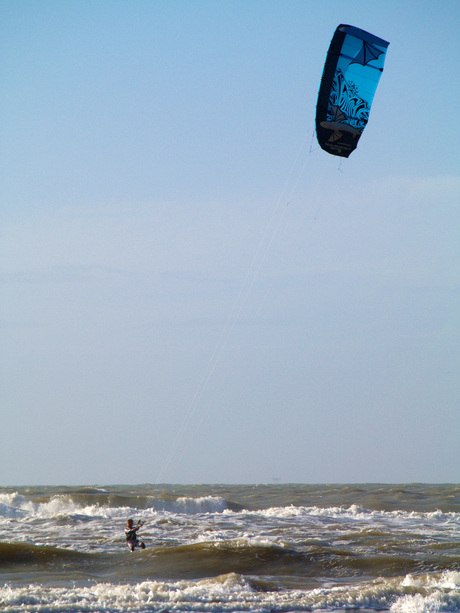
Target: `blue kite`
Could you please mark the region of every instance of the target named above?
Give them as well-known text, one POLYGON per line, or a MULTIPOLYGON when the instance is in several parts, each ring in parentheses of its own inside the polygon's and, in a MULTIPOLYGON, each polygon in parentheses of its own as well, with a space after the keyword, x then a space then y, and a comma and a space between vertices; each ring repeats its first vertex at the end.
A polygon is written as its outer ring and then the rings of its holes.
POLYGON ((365 31, 353 26, 341 24, 337 28, 331 41, 325 62, 319 90, 316 111, 316 130, 318 142, 322 149, 333 155, 348 157, 357 146, 360 137, 368 121, 371 104, 382 72, 386 53, 389 43, 365 31))

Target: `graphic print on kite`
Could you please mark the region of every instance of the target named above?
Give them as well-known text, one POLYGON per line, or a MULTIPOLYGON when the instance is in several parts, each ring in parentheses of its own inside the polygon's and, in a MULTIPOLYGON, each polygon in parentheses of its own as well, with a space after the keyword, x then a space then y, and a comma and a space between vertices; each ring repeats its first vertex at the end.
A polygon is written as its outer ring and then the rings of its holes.
POLYGON ((352 26, 341 24, 337 28, 331 41, 325 62, 319 90, 316 111, 316 130, 318 142, 322 149, 333 155, 348 157, 357 146, 360 137, 367 123, 372 102, 383 68, 386 51, 389 43, 363 30, 352 26))

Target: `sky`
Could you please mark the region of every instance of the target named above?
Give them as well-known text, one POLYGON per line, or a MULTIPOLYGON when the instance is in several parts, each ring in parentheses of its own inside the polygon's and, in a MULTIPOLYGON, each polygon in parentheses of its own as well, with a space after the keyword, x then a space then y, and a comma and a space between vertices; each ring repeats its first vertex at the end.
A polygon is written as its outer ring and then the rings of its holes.
POLYGON ((415 0, 301 0, 98 0, 0 0, 0 310, 1 408, 0 485, 154 483, 387 483, 460 481, 460 196, 459 113, 460 87, 459 2, 415 0), (345 160, 319 149, 314 129, 316 99, 327 47, 339 23, 353 24, 390 42, 368 124, 355 152, 345 160))

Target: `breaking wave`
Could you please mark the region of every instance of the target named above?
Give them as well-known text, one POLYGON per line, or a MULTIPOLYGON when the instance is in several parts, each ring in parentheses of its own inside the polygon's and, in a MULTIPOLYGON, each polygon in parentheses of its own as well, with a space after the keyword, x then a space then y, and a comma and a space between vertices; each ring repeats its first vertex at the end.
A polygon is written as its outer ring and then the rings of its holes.
POLYGON ((18 613, 25 610, 31 613, 46 611, 61 613, 75 611, 91 613, 97 611, 126 612, 135 610, 147 612, 162 611, 182 612, 189 611, 216 613, 237 611, 256 613, 267 611, 343 611, 356 609, 389 610, 393 613, 407 613, 454 612, 460 609, 460 578, 457 572, 433 576, 409 577, 391 580, 381 579, 349 586, 340 586, 308 590, 279 590, 276 584, 243 576, 237 573, 228 573, 213 578, 196 581, 145 581, 134 584, 100 583, 70 588, 35 585, 0 588, 0 606, 5 613, 18 613))
POLYGON ((125 517, 127 513, 164 512, 179 514, 221 513, 228 509, 239 510, 240 506, 215 496, 187 497, 158 497, 118 496, 101 494, 98 490, 97 494, 80 493, 55 495, 38 501, 33 501, 18 493, 0 494, 0 518, 17 519, 32 517, 52 518, 63 516, 85 515, 89 517, 125 517))

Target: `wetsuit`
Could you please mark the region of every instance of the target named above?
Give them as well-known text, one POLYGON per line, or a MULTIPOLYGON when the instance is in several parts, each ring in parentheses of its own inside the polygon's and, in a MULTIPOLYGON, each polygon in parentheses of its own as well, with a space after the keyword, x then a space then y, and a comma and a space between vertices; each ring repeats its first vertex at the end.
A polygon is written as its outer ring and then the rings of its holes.
POLYGON ((145 548, 144 543, 138 540, 136 533, 139 528, 140 528, 142 524, 139 524, 130 528, 125 528, 125 535, 127 544, 131 551, 134 551, 135 547, 139 547, 143 549, 145 548))

